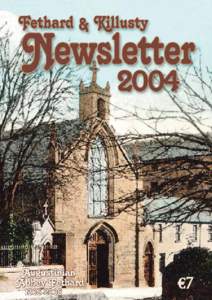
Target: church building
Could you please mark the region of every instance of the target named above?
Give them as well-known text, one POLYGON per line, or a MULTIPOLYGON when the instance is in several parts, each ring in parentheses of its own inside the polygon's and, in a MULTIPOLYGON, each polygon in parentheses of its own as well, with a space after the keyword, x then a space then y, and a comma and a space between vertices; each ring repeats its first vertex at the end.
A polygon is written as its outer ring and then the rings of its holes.
MULTIPOLYGON (((34 241, 36 245, 42 240, 48 241, 48 245, 56 245, 57 249, 51 262, 65 265, 66 271, 74 272, 76 280, 83 280, 85 287, 106 287, 161 286, 161 278, 163 269, 166 264, 172 261, 174 253, 188 246, 197 245, 211 247, 212 235, 208 238, 209 227, 211 223, 211 216, 204 217, 200 220, 193 218, 189 224, 177 224, 171 225, 162 220, 152 220, 144 225, 144 203, 138 200, 140 191, 144 188, 143 179, 137 176, 132 165, 132 151, 118 140, 113 129, 109 124, 110 108, 110 87, 108 81, 104 87, 100 87, 97 82, 97 68, 94 62, 92 69, 92 79, 90 85, 86 87, 81 81, 79 89, 79 120, 74 120, 69 125, 64 122, 59 128, 53 128, 49 149, 49 160, 58 166, 49 176, 49 183, 46 205, 48 202, 49 215, 45 217, 44 227, 36 231, 34 235, 34 241), (195 241, 191 238, 195 235, 195 241)), ((36 248, 33 257, 37 257, 36 248)), ((49 262, 46 258, 42 262, 49 262)), ((44 250, 45 255, 49 254, 44 250)))
POLYGON ((80 83, 79 94, 79 120, 76 124, 76 130, 77 134, 66 148, 62 150, 58 143, 53 140, 49 151, 53 160, 60 160, 60 166, 53 175, 55 183, 49 190, 49 204, 51 219, 54 223, 53 244, 57 244, 60 250, 59 262, 64 264, 67 271, 74 271, 77 278, 83 280, 89 287, 113 287, 146 286, 154 286, 158 280, 154 271, 158 264, 155 258, 156 247, 152 233, 152 226, 141 231, 139 227, 141 207, 136 210, 135 197, 136 188, 135 175, 131 169, 128 154, 116 138, 114 131, 109 124, 110 100, 111 95, 109 83, 104 87, 100 87, 97 82, 97 70, 95 63, 92 68, 92 80, 89 86, 84 86, 83 82, 80 83), (129 202, 129 209, 125 208, 129 202))

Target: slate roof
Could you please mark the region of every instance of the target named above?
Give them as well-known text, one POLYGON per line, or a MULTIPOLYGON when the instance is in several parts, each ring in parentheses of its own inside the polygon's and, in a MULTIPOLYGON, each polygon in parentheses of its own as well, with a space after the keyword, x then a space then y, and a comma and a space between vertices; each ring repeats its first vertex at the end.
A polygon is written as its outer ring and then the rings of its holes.
POLYGON ((179 139, 179 140, 174 139, 170 140, 170 139, 166 140, 164 139, 160 141, 148 139, 150 140, 146 140, 137 142, 130 142, 126 144, 123 144, 123 146, 128 155, 131 160, 135 151, 141 161, 166 160, 173 159, 183 157, 195 156, 200 155, 207 155, 212 154, 208 146, 197 142, 190 142, 179 139))
POLYGON ((193 201, 187 201, 187 203, 183 204, 186 201, 185 199, 181 200, 177 198, 173 197, 168 198, 164 197, 160 197, 156 199, 144 199, 145 215, 145 222, 150 223, 158 223, 162 222, 169 223, 205 223, 212 224, 212 213, 208 211, 203 211, 196 213, 191 213, 197 204, 197 202, 193 201), (184 205, 180 208, 179 208, 180 203, 184 205))
MULTIPOLYGON (((22 174, 26 181, 30 182, 31 181, 33 182, 42 180, 46 175, 46 166, 48 155, 51 133, 51 125, 46 123, 45 123, 32 130, 36 130, 36 134, 32 144, 35 149, 29 148, 28 153, 32 152, 25 164, 25 166, 22 174)), ((26 143, 30 139, 32 132, 29 131, 25 136, 17 134, 13 140, 9 139, 5 136, 4 140, 0 142, 0 156, 2 157, 6 148, 9 142, 11 143, 8 151, 4 160, 4 175, 5 179, 13 178, 13 174, 16 169, 22 147, 22 143, 26 143)), ((78 138, 80 130, 85 126, 84 124, 79 122, 79 120, 67 120, 55 124, 55 129, 57 133, 56 138, 60 148, 65 148, 71 143, 78 138)))
MULTIPOLYGON (((208 146, 204 144, 204 140, 202 141, 197 136, 196 141, 186 141, 182 139, 170 138, 158 140, 148 139, 137 142, 129 142, 125 143, 119 142, 126 152, 129 159, 131 160, 133 156, 134 152, 134 148, 135 144, 141 161, 149 161, 157 159, 157 160, 170 159, 181 157, 201 155, 207 155, 212 153, 208 146)), ((62 148, 65 147, 76 139, 79 135, 80 130, 86 128, 86 124, 82 122, 78 119, 74 120, 67 120, 56 124, 57 139, 62 148)), ((212 144, 212 138, 211 141, 212 144)))
POLYGON ((75 120, 66 120, 62 122, 58 123, 55 124, 56 134, 57 141, 60 146, 62 149, 66 147, 75 141, 79 136, 79 134, 82 129, 86 129, 86 124, 82 122, 78 119, 73 119, 75 120))

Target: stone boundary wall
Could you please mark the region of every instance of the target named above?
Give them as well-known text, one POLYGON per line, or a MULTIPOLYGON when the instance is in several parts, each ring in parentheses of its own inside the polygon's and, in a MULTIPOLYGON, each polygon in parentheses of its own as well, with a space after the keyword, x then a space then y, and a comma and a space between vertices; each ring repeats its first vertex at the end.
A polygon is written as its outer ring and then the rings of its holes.
MULTIPOLYGON (((23 271, 26 268, 31 271, 49 271, 53 270, 54 272, 58 270, 64 270, 64 267, 61 265, 47 265, 45 266, 24 266, 18 267, 20 266, 14 267, 8 267, 0 268, 0 293, 3 292, 13 292, 18 291, 16 287, 17 283, 17 282, 20 278, 23 271)), ((61 281, 63 278, 63 276, 60 276, 61 281)), ((23 290, 25 289, 19 289, 19 291, 23 290)))

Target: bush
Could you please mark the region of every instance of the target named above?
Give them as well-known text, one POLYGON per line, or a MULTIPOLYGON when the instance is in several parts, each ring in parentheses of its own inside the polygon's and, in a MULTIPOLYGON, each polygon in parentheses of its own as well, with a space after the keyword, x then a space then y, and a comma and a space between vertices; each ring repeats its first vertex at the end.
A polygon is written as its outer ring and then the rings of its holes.
POLYGON ((184 300, 188 297, 192 295, 194 300, 212 300, 212 252, 205 248, 196 247, 184 249, 174 257, 174 261, 167 266, 164 271, 163 276, 163 280, 162 284, 163 288, 163 300, 172 300, 176 296, 176 300, 184 300), (183 278, 190 277, 194 277, 189 288, 188 289, 189 280, 191 280, 187 278, 184 285, 182 281, 181 287, 187 287, 183 289, 179 287, 179 281, 183 276, 183 278))

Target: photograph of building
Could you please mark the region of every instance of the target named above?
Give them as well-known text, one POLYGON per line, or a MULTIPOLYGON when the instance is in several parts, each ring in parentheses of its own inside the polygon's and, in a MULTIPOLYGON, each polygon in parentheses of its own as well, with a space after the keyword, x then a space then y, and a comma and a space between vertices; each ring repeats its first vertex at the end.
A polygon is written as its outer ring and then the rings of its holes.
MULTIPOLYGON (((155 188, 155 177, 152 182, 147 175, 136 178, 132 166, 135 162, 133 157, 143 145, 136 143, 136 149, 132 148, 132 142, 122 145, 109 124, 110 96, 110 87, 108 81, 104 89, 97 84, 97 68, 94 62, 92 68, 92 79, 89 86, 84 86, 81 81, 79 91, 79 119, 49 126, 49 139, 45 152, 42 147, 43 160, 48 156, 48 162, 52 164, 58 168, 49 168, 46 196, 43 200, 43 206, 37 216, 31 216, 33 231, 31 262, 35 265, 47 264, 63 264, 68 272, 74 271, 78 279, 82 279, 86 287, 131 287, 135 286, 148 287, 161 286, 162 272, 166 265, 173 261, 174 255, 184 248, 192 246, 212 248, 212 235, 211 214, 207 212, 196 214, 184 221, 166 218, 169 211, 164 215, 155 213, 154 206, 169 207, 169 202, 178 200, 162 196, 153 202, 150 189, 155 188), (147 191, 145 199, 141 195, 137 203, 137 191, 142 192, 147 191)), ((168 163, 158 159, 158 164, 163 165, 168 163)), ((148 152, 148 162, 150 157, 150 152, 148 152)), ((147 155, 144 148, 143 155, 147 155)))
POLYGON ((0 299, 27 299, 34 295, 44 297, 71 295, 72 299, 119 300, 212 300, 212 131, 212 87, 211 46, 207 39, 211 32, 210 0, 192 1, 179 1, 171 4, 166 0, 156 2, 135 0, 130 3, 118 0, 103 3, 93 0, 88 3, 84 0, 77 1, 63 0, 58 3, 37 0, 36 5, 30 0, 22 0, 19 5, 10 0, 3 0, 0 12, 0 299))

